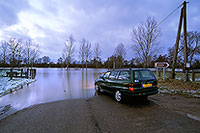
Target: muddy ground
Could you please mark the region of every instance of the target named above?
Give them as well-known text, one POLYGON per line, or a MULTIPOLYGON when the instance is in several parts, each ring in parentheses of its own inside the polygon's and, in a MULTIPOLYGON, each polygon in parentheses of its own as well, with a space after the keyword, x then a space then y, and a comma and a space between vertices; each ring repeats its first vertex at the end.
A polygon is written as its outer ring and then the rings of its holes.
POLYGON ((200 132, 200 98, 193 98, 180 95, 156 94, 158 95, 150 96, 148 100, 132 99, 128 99, 123 103, 119 103, 115 102, 111 95, 105 94, 95 96, 89 99, 80 99, 59 101, 55 102, 37 105, 28 108, 20 111, 0 121, 0 132, 68 132, 200 132))

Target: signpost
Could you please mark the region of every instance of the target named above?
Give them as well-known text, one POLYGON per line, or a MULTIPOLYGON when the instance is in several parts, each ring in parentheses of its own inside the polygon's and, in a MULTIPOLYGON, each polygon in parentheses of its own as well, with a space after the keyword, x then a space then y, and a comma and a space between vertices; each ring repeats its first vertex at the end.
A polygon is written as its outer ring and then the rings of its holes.
POLYGON ((158 70, 159 68, 163 68, 163 80, 165 80, 165 69, 170 66, 169 65, 167 62, 157 62, 155 63, 156 71, 156 78, 158 78, 158 70))

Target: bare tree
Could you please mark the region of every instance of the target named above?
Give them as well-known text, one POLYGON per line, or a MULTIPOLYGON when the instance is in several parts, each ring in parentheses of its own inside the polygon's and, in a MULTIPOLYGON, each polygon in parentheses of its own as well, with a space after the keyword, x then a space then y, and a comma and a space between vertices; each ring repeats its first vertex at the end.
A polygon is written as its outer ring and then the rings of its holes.
POLYGON ((116 48, 115 47, 114 54, 115 56, 119 56, 123 58, 127 57, 126 56, 126 50, 123 43, 119 43, 116 48))
POLYGON ((22 46, 21 48, 22 43, 21 40, 19 40, 15 38, 11 38, 8 42, 7 40, 8 48, 8 57, 10 62, 11 68, 10 78, 12 79, 12 74, 14 66, 16 66, 17 62, 18 64, 17 60, 21 58, 21 50, 22 46))
POLYGON ((84 37, 80 43, 79 52, 79 56, 81 60, 82 66, 84 69, 85 55, 85 50, 86 44, 86 40, 84 37))
POLYGON ((94 49, 94 54, 95 58, 94 56, 96 67, 98 67, 98 63, 101 62, 101 57, 100 59, 101 51, 99 43, 96 43, 94 49))
POLYGON ((61 69, 63 65, 63 58, 61 57, 59 57, 57 61, 57 64, 60 65, 61 69))
POLYGON ((125 56, 126 56, 126 51, 124 45, 125 44, 119 43, 116 48, 115 47, 114 54, 115 60, 114 65, 117 65, 114 67, 118 67, 121 68, 123 64, 125 56))
POLYGON ((102 51, 101 51, 99 43, 96 43, 94 49, 95 59, 98 61, 100 61, 101 58, 100 57, 102 51))
MULTIPOLYGON (((174 53, 175 47, 171 47, 169 48, 168 49, 168 55, 167 59, 168 57, 168 62, 171 67, 173 63, 174 53)), ((183 62, 183 58, 182 60, 180 53, 180 48, 177 52, 177 61, 176 66, 179 67, 180 67, 183 62)))
POLYGON ((7 41, 9 48, 8 46, 9 51, 8 49, 10 64, 12 68, 16 65, 16 63, 17 58, 20 54, 19 53, 20 49, 19 48, 21 47, 22 43, 21 41, 15 38, 10 39, 9 41, 7 41))
POLYGON ((85 52, 86 65, 86 69, 87 69, 87 65, 91 57, 92 52, 91 49, 91 43, 88 41, 86 41, 85 52))
POLYGON ((138 57, 145 65, 145 67, 148 67, 150 63, 151 59, 154 55, 158 53, 159 49, 157 40, 161 33, 160 29, 157 27, 157 23, 155 19, 150 17, 148 17, 145 23, 142 23, 137 26, 137 27, 132 30, 132 35, 133 47, 132 47, 134 51, 136 51, 138 57))
POLYGON ((69 65, 71 62, 73 55, 75 49, 74 44, 75 41, 73 35, 70 35, 69 39, 66 41, 65 46, 63 50, 63 56, 64 60, 67 65, 67 69, 68 69, 69 65))
POLYGON ((32 42, 30 39, 24 42, 24 51, 23 49, 24 57, 24 64, 25 62, 29 70, 30 60, 31 56, 30 58, 31 54, 30 56, 31 50, 32 42))
POLYGON ((8 43, 4 40, 2 40, 1 43, 1 51, 2 63, 5 64, 6 64, 7 60, 8 56, 7 58, 8 54, 8 43))
POLYGON ((31 61, 30 59, 31 67, 33 67, 33 65, 38 57, 40 52, 40 48, 39 44, 35 43, 34 42, 30 53, 31 57, 30 55, 31 59, 30 57, 31 61))
POLYGON ((16 57, 16 63, 18 64, 16 64, 19 68, 20 66, 20 65, 23 59, 22 60, 23 56, 22 58, 23 47, 22 44, 23 44, 22 40, 18 40, 20 44, 18 47, 16 57))
POLYGON ((29 70, 30 64, 31 66, 32 67, 37 57, 38 57, 40 48, 38 43, 37 43, 33 40, 29 40, 31 39, 24 41, 24 47, 23 51, 24 57, 24 64, 25 62, 29 70))
MULTIPOLYGON (((187 49, 188 61, 190 64, 194 62, 196 56, 197 59, 199 59, 200 51, 200 32, 192 31, 190 32, 188 32, 187 35, 187 49)), ((184 58, 184 46, 185 48, 184 44, 185 46, 184 41, 184 37, 182 34, 181 39, 181 43, 180 50, 182 58, 184 58)))

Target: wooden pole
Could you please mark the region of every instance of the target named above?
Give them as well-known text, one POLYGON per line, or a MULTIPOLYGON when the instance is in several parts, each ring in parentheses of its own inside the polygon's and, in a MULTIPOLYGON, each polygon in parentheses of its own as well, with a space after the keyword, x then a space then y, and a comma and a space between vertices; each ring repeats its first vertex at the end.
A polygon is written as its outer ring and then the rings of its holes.
POLYGON ((195 72, 193 68, 192 71, 192 81, 195 81, 195 72))
POLYGON ((21 69, 21 78, 23 75, 23 69, 21 69))
POLYGON ((189 81, 188 80, 188 70, 186 66, 188 62, 188 58, 187 47, 187 23, 186 10, 186 6, 187 2, 185 0, 183 3, 183 7, 184 11, 183 9, 184 23, 184 45, 185 43, 184 52, 184 56, 185 70, 185 82, 189 81))
POLYGON ((179 23, 177 35, 175 47, 173 60, 172 69, 171 76, 174 80, 175 78, 175 72, 176 64, 177 56, 178 52, 179 44, 180 37, 182 24, 183 13, 183 9, 182 7, 181 12, 179 23))
POLYGON ((163 82, 165 79, 165 68, 163 68, 163 82))

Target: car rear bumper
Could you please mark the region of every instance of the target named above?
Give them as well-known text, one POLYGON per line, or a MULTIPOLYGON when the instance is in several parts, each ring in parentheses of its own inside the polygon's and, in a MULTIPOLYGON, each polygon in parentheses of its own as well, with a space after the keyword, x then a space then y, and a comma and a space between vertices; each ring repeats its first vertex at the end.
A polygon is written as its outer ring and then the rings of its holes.
POLYGON ((125 91, 121 91, 124 96, 145 96, 157 94, 159 92, 158 89, 159 88, 147 88, 149 89, 145 88, 147 89, 143 89, 132 91, 127 90, 125 91))

